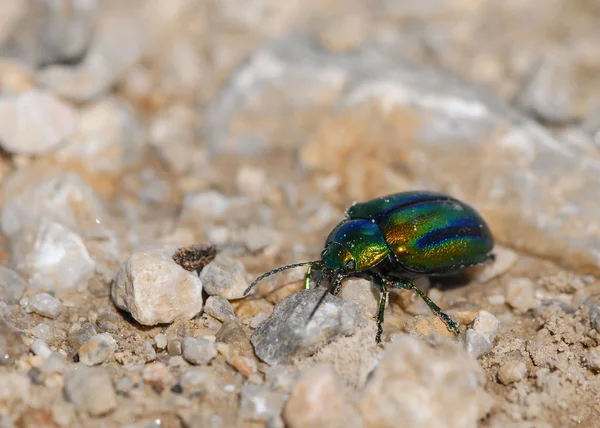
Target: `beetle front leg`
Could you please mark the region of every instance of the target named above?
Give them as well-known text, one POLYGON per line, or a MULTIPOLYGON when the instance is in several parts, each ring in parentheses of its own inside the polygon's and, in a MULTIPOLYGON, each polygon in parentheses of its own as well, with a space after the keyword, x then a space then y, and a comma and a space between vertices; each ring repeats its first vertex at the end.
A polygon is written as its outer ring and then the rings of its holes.
POLYGON ((312 266, 308 265, 310 266, 308 267, 305 275, 305 289, 310 289, 310 285, 312 269, 312 266))
POLYGON ((398 280, 387 277, 383 277, 384 282, 392 287, 400 289, 406 289, 415 291, 426 303, 434 314, 440 318, 446 325, 449 329, 457 335, 460 334, 457 323, 451 319, 448 315, 441 311, 438 305, 433 302, 426 294, 413 283, 407 280, 398 280))
POLYGON ((382 325, 384 321, 384 315, 386 304, 388 297, 388 291, 386 286, 383 282, 381 285, 381 295, 377 317, 377 326, 376 343, 379 344, 381 343, 381 336, 383 332, 383 328, 382 325))

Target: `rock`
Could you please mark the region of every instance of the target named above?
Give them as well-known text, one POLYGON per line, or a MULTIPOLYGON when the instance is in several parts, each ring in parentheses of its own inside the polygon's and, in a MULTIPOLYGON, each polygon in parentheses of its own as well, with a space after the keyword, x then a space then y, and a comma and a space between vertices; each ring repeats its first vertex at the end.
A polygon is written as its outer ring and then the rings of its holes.
POLYGON ((115 97, 109 97, 82 108, 76 130, 65 145, 58 150, 56 154, 57 159, 64 161, 82 163, 88 171, 97 172, 119 172, 139 159, 142 142, 142 131, 132 108, 125 100, 115 97))
POLYGON ((34 169, 23 168, 14 173, 4 185, 3 194, 6 201, 3 207, 1 221, 2 231, 11 237, 18 232, 27 224, 38 223, 45 219, 53 220, 75 231, 80 230, 88 231, 96 228, 99 222, 104 222, 105 212, 102 201, 92 188, 78 175, 73 173, 58 173, 39 182, 39 177, 34 169))
POLYGON ((514 278, 510 280, 506 286, 505 293, 506 302, 513 308, 520 312, 525 312, 537 306, 539 302, 536 299, 534 294, 535 290, 533 282, 528 278, 514 278))
POLYGON ((222 297, 218 296, 210 296, 206 301, 204 311, 211 316, 222 322, 232 321, 236 319, 234 312, 232 307, 228 300, 222 297))
POLYGON ((95 325, 89 322, 86 322, 81 326, 71 331, 68 337, 68 341, 70 346, 76 350, 79 350, 80 347, 86 343, 93 337, 97 334, 97 330, 95 325))
POLYGON ((63 305, 61 301, 47 293, 40 293, 33 296, 29 299, 28 305, 28 309, 36 313, 45 317, 53 319, 57 318, 63 309, 63 305))
POLYGON ((342 426, 346 427, 359 426, 358 419, 348 400, 348 392, 331 365, 319 364, 303 372, 299 380, 293 387, 283 412, 283 417, 287 425, 291 428, 298 428, 324 426, 342 426))
POLYGON ((38 324, 37 324, 34 328, 30 330, 33 336, 39 339, 47 342, 48 341, 52 338, 52 331, 49 325, 42 323, 38 324))
POLYGON ((224 322, 216 336, 216 341, 227 344, 233 345, 236 350, 245 354, 252 354, 252 345, 243 329, 234 321, 224 322))
POLYGON ((496 317, 490 313, 482 310, 476 316, 472 326, 467 330, 465 346, 467 351, 476 358, 486 353, 492 349, 494 340, 498 334, 500 323, 496 317))
POLYGON ((574 119, 573 102, 573 96, 575 92, 574 83, 575 83, 573 66, 568 54, 561 54, 554 52, 545 57, 519 96, 518 104, 545 122, 554 123, 564 123, 574 119))
POLYGON ((527 367, 524 362, 515 360, 504 362, 498 371, 498 379, 502 384, 507 385, 511 383, 517 382, 523 379, 527 374, 527 367))
POLYGON ((64 373, 65 387, 65 393, 68 400, 78 408, 88 412, 91 416, 96 417, 105 415, 113 411, 117 405, 117 398, 108 372, 100 368, 91 368, 81 364, 73 364, 68 367, 64 373))
POLYGON ((260 312, 253 317, 252 317, 249 323, 250 327, 254 329, 255 329, 263 322, 268 319, 269 315, 265 312, 260 312))
POLYGON ((267 387, 247 384, 242 387, 241 396, 241 400, 239 412, 239 419, 245 423, 254 422, 264 422, 271 424, 280 419, 281 410, 287 398, 287 394, 274 391, 267 387))
POLYGON ((222 254, 218 254, 215 259, 204 268, 201 272, 200 277, 207 293, 213 296, 219 296, 229 300, 242 298, 244 292, 249 284, 246 278, 246 272, 243 264, 239 261, 222 254))
POLYGON ((150 143, 156 150, 161 158, 164 159, 174 172, 181 174, 188 172, 191 168, 201 160, 193 154, 198 153, 197 148, 193 146, 196 139, 196 130, 198 119, 197 113, 192 109, 183 105, 174 105, 161 112, 155 117, 150 125, 149 135, 150 143))
POLYGON ((134 319, 144 325, 154 325, 164 323, 170 323, 177 319, 191 319, 201 311, 203 306, 202 295, 202 283, 195 272, 188 272, 176 263, 172 257, 177 247, 167 247, 160 248, 151 248, 133 253, 121 266, 113 283, 111 293, 112 299, 116 306, 131 313, 134 319))
POLYGON ((14 271, 3 266, 0 266, 0 301, 4 301, 6 303, 11 305, 17 303, 21 298, 28 285, 24 278, 14 271))
POLYGON ((186 394, 200 393, 201 394, 213 394, 222 388, 219 377, 214 368, 205 366, 200 366, 198 367, 192 367, 182 372, 180 379, 180 384, 186 394))
POLYGON ((76 112, 57 98, 47 92, 32 90, 15 96, 6 96, 0 97, 0 146, 9 153, 25 155, 43 155, 53 150, 74 132, 77 118, 76 112))
POLYGON ((167 347, 167 352, 172 356, 177 356, 182 354, 183 350, 182 341, 179 339, 172 339, 174 340, 169 340, 167 347))
POLYGON ((517 254, 510 249, 499 245, 495 245, 493 252, 495 256, 495 260, 480 267, 475 267, 474 270, 476 271, 474 279, 481 283, 485 283, 506 273, 516 262, 518 258, 517 254))
POLYGON ((26 352, 22 337, 18 330, 0 318, 0 367, 4 366, 11 365, 26 352))
POLYGON ((47 343, 42 340, 38 339, 36 339, 31 346, 31 350, 36 356, 40 356, 41 358, 46 359, 52 355, 52 351, 48 345, 47 344, 47 343))
POLYGON ((363 311, 370 316, 375 316, 377 313, 379 305, 379 292, 375 290, 370 281, 363 279, 347 279, 344 283, 341 293, 341 297, 347 300, 351 300, 357 302, 362 311, 363 311))
POLYGON ((200 365, 207 364, 216 357, 218 353, 217 348, 215 343, 205 339, 200 338, 186 337, 182 341, 183 358, 191 364, 200 365))
POLYGON ((485 377, 477 362, 457 345, 448 343, 435 348, 421 340, 404 334, 385 349, 379 364, 360 394, 358 406, 365 427, 395 427, 400 420, 404 425, 414 427, 472 427, 477 426, 480 416, 488 410, 487 395, 483 389, 485 377))
POLYGON ((28 277, 29 283, 33 288, 51 290, 58 290, 71 289, 79 286, 94 270, 96 265, 89 253, 81 237, 76 233, 62 224, 49 220, 43 219, 37 224, 29 224, 18 232, 13 238, 11 245, 13 267, 28 277))
MULTIPOLYGON (((31 397, 31 389, 32 389, 30 381, 27 375, 15 373, 6 373, 4 372, 0 374, 0 401, 8 408, 23 404, 30 403, 31 397)), ((6 426, 11 426, 10 424, 6 426)))
POLYGON ((269 318, 257 328, 251 338, 256 355, 263 361, 270 365, 290 362, 294 358, 308 355, 340 336, 347 336, 352 334, 363 322, 357 303, 345 301, 338 297, 328 294, 308 325, 306 321, 326 289, 313 289, 302 291, 291 295, 278 302, 269 318))
POLYGON ((167 346, 167 337, 163 334, 157 334, 154 338, 156 345, 157 348, 161 350, 166 348, 167 346))
POLYGON ((599 371, 600 369, 600 347, 595 347, 597 348, 590 349, 588 352, 587 358, 587 362, 590 368, 594 370, 599 371))
POLYGON ((88 366, 92 366, 104 363, 109 360, 117 349, 117 342, 110 333, 102 333, 92 337, 84 344, 79 349, 79 356, 80 362, 88 366))
POLYGON ((175 381, 175 380, 168 367, 163 362, 154 362, 145 365, 143 370, 142 377, 145 383, 150 386, 159 393, 166 389, 171 387, 175 381))

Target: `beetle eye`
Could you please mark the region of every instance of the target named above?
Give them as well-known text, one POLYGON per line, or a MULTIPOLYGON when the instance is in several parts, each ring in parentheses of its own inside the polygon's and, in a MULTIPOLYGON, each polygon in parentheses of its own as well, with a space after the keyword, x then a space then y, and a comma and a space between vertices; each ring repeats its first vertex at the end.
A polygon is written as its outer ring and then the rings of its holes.
POLYGON ((355 265, 355 261, 353 260, 349 260, 346 264, 346 268, 349 270, 354 271, 356 266, 355 265))

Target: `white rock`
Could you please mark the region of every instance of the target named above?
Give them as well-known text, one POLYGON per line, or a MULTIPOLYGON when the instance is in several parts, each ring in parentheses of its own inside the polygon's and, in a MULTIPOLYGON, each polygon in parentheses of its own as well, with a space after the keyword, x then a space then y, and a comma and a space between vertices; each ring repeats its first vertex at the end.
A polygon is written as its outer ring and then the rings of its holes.
POLYGON ((218 296, 211 296, 205 301, 204 311, 211 316, 222 322, 232 321, 236 319, 236 316, 231 305, 228 300, 222 297, 218 296))
POLYGON ((73 108, 65 104, 50 93, 36 90, 32 90, 16 96, 6 96, 0 98, 0 144, 7 152, 26 155, 38 155, 47 153, 55 148, 74 132, 76 124, 77 115, 73 108))
POLYGON ((480 311, 475 318, 472 326, 466 331, 466 341, 465 345, 467 351, 476 358, 484 354, 492 349, 494 340, 498 334, 500 323, 496 317, 487 311, 480 311))
POLYGON ((592 369, 596 370, 600 370, 600 347, 595 347, 597 348, 593 348, 588 351, 587 360, 588 364, 592 369))
POLYGON ((88 252, 81 237, 68 228, 59 223, 45 219, 37 224, 31 223, 14 236, 11 245, 13 267, 22 273, 29 276, 29 283, 34 288, 51 290, 70 289, 79 285, 95 269, 95 263, 88 252))
POLYGON ((0 301, 3 301, 8 304, 15 304, 20 300, 27 286, 27 283, 23 277, 16 272, 3 266, 0 266, 0 301))
POLYGON ((371 316, 375 316, 377 314, 379 303, 379 293, 374 290, 370 281, 363 279, 347 279, 344 283, 341 293, 341 297, 348 300, 352 300, 357 302, 361 309, 363 311, 371 316))
POLYGON ((216 357, 218 353, 216 344, 214 342, 201 338, 185 337, 182 342, 183 350, 183 358, 191 364, 198 365, 206 364, 216 357))
POLYGON ((24 224, 31 222, 38 222, 43 218, 48 218, 56 221, 74 230, 80 229, 89 230, 103 220, 105 213, 103 203, 94 191, 79 175, 71 173, 59 173, 40 182, 35 170, 24 169, 16 172, 4 185, 4 191, 3 195, 6 201, 3 207, 1 221, 2 231, 11 237, 22 228, 24 224))
POLYGON ((168 342, 167 339, 166 335, 162 334, 157 334, 154 338, 156 345, 157 348, 162 350, 166 348, 168 342))
POLYGON ((28 309, 40 315, 50 318, 55 319, 59 315, 63 308, 63 305, 61 301, 46 293, 40 293, 35 295, 29 299, 28 305, 28 309))
POLYGON ((528 278, 514 278, 509 281, 505 290, 506 302, 513 308, 520 312, 524 312, 537 306, 538 302, 535 296, 535 287, 533 282, 528 278))
POLYGON ((43 358, 44 359, 49 358, 52 353, 52 351, 48 345, 43 340, 37 339, 36 339, 31 346, 31 349, 34 354, 43 358))
POLYGON ((218 254, 215 259, 202 270, 200 276, 206 292, 210 295, 220 296, 229 300, 242 298, 244 292, 249 284, 246 278, 246 272, 243 264, 239 261, 222 254, 218 254))
POLYGON ((87 342, 80 347, 78 352, 80 360, 80 362, 88 366, 97 365, 107 361, 114 353, 117 348, 117 342, 110 333, 103 333, 94 336, 87 342))
POLYGON ((82 162, 87 170, 115 172, 120 170, 138 159, 141 147, 142 135, 141 129, 132 109, 125 101, 114 97, 110 97, 101 100, 96 103, 86 107, 81 111, 77 129, 66 145, 57 151, 56 157, 61 160, 82 162))
POLYGON ((112 299, 116 306, 131 313, 134 319, 144 325, 154 325, 164 323, 170 323, 179 318, 191 319, 201 311, 203 306, 202 295, 202 282, 195 273, 186 271, 174 261, 172 257, 177 247, 166 246, 161 248, 152 248, 135 252, 121 266, 113 283, 111 293, 112 299))

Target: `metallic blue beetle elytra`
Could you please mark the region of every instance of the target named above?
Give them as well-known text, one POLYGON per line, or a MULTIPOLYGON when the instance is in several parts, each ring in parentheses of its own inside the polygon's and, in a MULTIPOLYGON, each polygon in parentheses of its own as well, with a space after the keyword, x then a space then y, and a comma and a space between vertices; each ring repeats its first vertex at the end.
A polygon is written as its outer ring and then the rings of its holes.
MULTIPOLYGON (((258 277, 246 290, 245 295, 260 281, 266 277, 290 268, 308 266, 304 287, 309 288, 313 269, 322 271, 323 275, 317 279, 317 288, 324 277, 330 281, 328 292, 337 295, 341 289, 343 278, 358 277, 370 280, 382 291, 377 317, 378 329, 375 342, 381 343, 382 326, 389 288, 408 289, 415 291, 452 332, 459 334, 458 325, 446 314, 421 290, 411 281, 418 276, 446 275, 457 273, 470 266, 481 264, 494 259, 493 250, 494 242, 490 229, 482 217, 470 206, 447 195, 428 191, 411 191, 391 195, 352 205, 346 212, 346 217, 331 232, 327 238, 320 260, 293 264, 274 269, 258 277)), ((310 320, 328 293, 324 294, 310 316, 310 320)))

